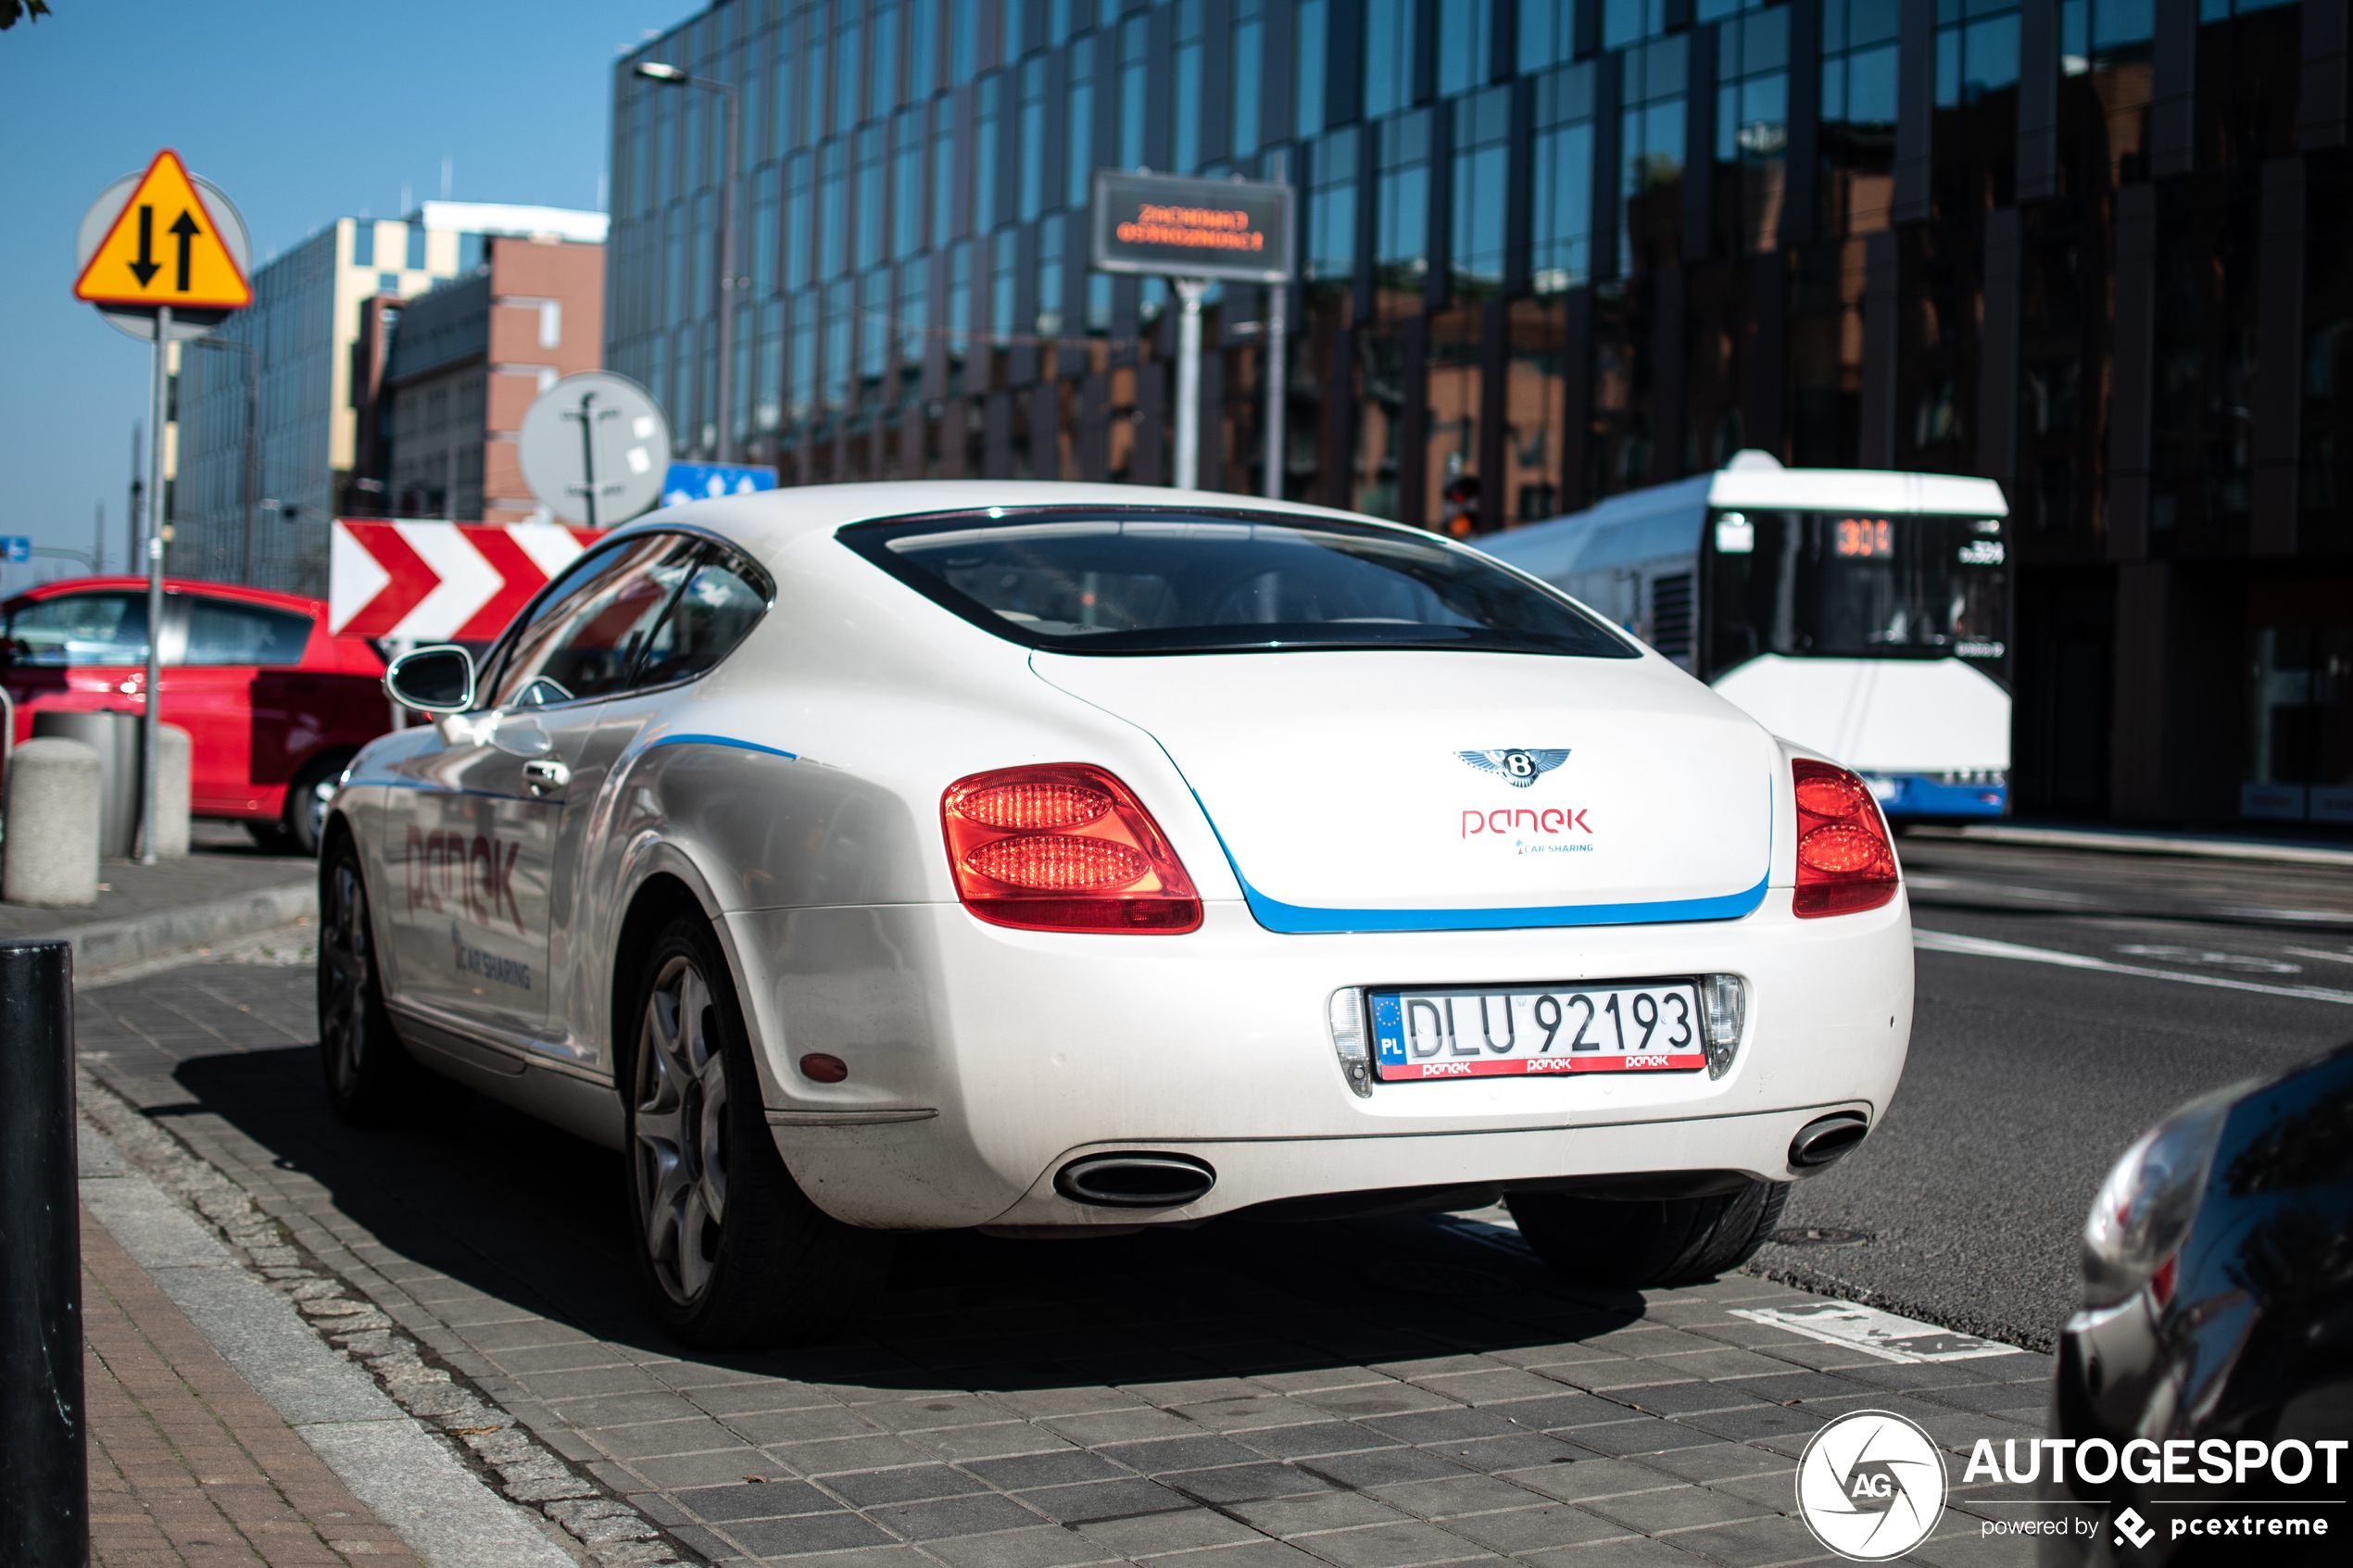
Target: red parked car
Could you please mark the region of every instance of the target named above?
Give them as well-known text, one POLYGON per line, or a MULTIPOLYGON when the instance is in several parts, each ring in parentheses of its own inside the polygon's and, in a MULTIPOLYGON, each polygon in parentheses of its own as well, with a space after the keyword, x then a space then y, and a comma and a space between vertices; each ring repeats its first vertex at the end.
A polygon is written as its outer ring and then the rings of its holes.
MULTIPOLYGON (((161 643, 162 718, 190 733, 192 815, 240 820, 264 847, 312 854, 316 848, 315 804, 359 746, 390 728, 390 709, 381 684, 384 662, 364 639, 330 637, 324 601, 258 588, 167 579, 161 643)), ((0 674, 16 704, 16 740, 31 738, 36 713, 53 709, 142 711, 146 656, 147 588, 144 578, 94 577, 51 583, 0 602, 0 674)))

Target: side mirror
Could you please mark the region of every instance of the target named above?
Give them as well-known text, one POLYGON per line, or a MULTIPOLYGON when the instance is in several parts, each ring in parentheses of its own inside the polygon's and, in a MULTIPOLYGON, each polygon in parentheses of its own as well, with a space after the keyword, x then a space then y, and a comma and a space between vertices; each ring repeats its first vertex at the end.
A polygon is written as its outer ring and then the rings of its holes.
POLYGON ((396 659, 387 668, 383 682, 388 696, 405 707, 430 714, 459 713, 472 707, 474 692, 475 671, 471 655, 459 646, 439 646, 419 649, 396 659))

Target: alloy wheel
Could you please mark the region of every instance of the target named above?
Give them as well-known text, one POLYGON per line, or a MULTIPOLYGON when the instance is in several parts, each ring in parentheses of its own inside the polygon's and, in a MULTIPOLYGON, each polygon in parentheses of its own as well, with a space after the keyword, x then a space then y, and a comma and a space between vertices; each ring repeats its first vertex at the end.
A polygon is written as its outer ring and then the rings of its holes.
POLYGON ((727 1079, 710 985, 690 959, 678 955, 662 967, 647 999, 637 1048, 635 1098, 635 1193, 648 1257, 665 1291, 680 1305, 693 1304, 706 1291, 716 1265, 727 1197, 727 1079))

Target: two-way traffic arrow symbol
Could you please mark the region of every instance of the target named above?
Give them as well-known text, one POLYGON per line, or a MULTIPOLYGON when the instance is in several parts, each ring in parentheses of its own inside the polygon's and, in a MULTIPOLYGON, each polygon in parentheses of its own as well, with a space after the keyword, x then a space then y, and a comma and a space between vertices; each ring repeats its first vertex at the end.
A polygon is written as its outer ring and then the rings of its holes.
POLYGON ((153 222, 153 207, 143 204, 138 210, 138 232, 139 250, 137 259, 128 264, 143 290, 159 267, 152 261, 153 222))
POLYGON ((191 240, 202 232, 183 208, 169 232, 178 237, 176 285, 179 292, 185 294, 191 287, 191 240))

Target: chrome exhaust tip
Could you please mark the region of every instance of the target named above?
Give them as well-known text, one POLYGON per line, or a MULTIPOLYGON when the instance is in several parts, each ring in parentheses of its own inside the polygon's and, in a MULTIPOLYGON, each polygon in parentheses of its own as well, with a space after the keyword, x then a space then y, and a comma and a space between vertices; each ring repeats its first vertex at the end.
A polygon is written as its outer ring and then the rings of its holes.
POLYGON ((1215 1184, 1215 1172, 1204 1161, 1178 1154, 1137 1151, 1090 1155, 1070 1161, 1055 1174, 1055 1191, 1073 1201, 1097 1206, 1123 1208, 1175 1208, 1189 1204, 1206 1195, 1215 1184))
POLYGON ((1796 1134, 1789 1148, 1788 1162, 1794 1169, 1817 1170, 1829 1166, 1859 1146, 1869 1132, 1869 1122, 1858 1112, 1847 1111, 1823 1117, 1806 1124, 1796 1134))

